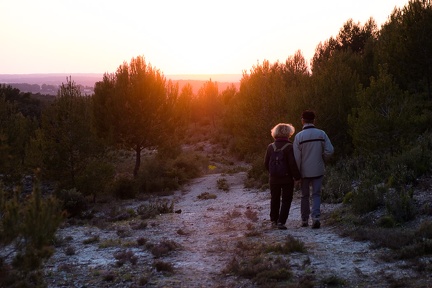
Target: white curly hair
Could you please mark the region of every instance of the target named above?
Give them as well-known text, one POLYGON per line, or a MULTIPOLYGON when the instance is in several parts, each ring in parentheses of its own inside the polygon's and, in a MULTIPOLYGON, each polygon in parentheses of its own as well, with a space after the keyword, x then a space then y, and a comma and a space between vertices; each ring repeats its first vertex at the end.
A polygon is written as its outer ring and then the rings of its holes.
POLYGON ((274 139, 278 138, 287 137, 289 138, 294 134, 295 130, 295 129, 292 124, 283 123, 279 123, 271 129, 271 135, 274 139))

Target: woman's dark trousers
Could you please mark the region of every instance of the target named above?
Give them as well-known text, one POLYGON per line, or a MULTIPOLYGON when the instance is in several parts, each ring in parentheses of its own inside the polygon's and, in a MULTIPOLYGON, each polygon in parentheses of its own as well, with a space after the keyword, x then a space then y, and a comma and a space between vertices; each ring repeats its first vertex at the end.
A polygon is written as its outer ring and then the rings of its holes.
POLYGON ((270 184, 271 199, 270 204, 270 221, 285 224, 288 217, 291 204, 293 197, 293 193, 294 183, 290 183, 286 184, 270 184))

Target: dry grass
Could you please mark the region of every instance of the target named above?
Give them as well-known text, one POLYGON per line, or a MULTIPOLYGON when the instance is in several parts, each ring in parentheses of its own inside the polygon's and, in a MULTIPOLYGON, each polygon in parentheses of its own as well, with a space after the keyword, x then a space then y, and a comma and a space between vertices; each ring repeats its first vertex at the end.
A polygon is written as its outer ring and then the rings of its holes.
POLYGON ((157 271, 162 272, 172 272, 174 271, 174 267, 171 263, 158 260, 153 263, 153 266, 157 271))
POLYGON ((159 258, 168 254, 172 251, 173 251, 179 248, 181 246, 175 242, 171 240, 165 240, 156 245, 153 245, 149 244, 150 252, 157 258, 159 258))
POLYGON ((245 213, 246 219, 247 217, 250 221, 254 222, 257 222, 259 218, 258 219, 258 215, 257 211, 254 211, 250 208, 249 208, 245 211, 244 215, 245 213))
POLYGON ((196 197, 201 200, 215 199, 218 197, 215 194, 207 192, 205 192, 201 193, 201 194, 196 197))

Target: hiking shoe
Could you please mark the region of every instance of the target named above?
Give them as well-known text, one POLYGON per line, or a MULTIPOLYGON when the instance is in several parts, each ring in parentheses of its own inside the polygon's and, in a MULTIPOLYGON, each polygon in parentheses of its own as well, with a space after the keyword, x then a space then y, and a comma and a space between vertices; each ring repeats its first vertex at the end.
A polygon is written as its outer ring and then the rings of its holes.
POLYGON ((320 221, 318 220, 314 220, 312 225, 312 229, 319 229, 320 227, 320 221))
POLYGON ((280 223, 278 223, 277 226, 278 229, 283 230, 287 230, 287 228, 284 224, 280 223))
POLYGON ((273 221, 271 223, 271 227, 275 229, 276 228, 278 227, 277 222, 273 221))
POLYGON ((308 227, 308 221, 302 221, 301 227, 308 227))

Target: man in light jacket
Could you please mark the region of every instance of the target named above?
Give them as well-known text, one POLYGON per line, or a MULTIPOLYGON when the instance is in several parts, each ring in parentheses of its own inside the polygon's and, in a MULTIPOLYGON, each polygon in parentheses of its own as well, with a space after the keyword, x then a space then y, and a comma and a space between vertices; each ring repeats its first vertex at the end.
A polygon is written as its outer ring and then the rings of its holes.
POLYGON ((301 201, 301 209, 302 227, 307 227, 309 223, 309 214, 312 218, 312 228, 316 229, 320 228, 320 215, 321 193, 321 189, 325 168, 324 159, 333 155, 334 148, 328 136, 324 131, 314 127, 315 115, 313 111, 307 110, 302 113, 302 121, 303 129, 294 137, 293 150, 297 165, 302 176, 301 183, 302 194, 301 201), (312 212, 310 208, 310 186, 312 186, 312 212))

